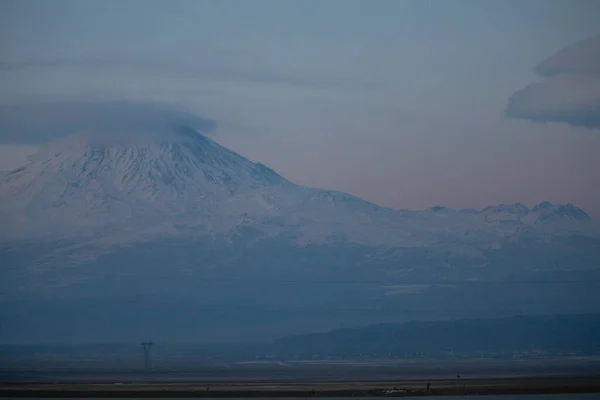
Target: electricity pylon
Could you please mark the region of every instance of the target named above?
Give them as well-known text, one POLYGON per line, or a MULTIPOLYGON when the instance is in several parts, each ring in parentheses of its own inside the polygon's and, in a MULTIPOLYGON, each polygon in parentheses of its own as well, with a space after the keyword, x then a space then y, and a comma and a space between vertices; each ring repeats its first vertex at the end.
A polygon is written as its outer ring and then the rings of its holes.
POLYGON ((149 342, 142 342, 141 344, 143 348, 144 354, 145 369, 146 373, 150 373, 152 369, 151 349, 153 344, 151 341, 149 342))

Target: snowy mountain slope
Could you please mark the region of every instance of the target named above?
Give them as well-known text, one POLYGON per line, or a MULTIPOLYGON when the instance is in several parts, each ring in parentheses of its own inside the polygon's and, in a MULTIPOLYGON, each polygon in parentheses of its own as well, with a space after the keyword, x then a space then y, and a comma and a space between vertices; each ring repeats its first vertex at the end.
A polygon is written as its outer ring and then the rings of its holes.
POLYGON ((286 185, 287 181, 266 167, 251 162, 193 131, 180 130, 159 138, 129 135, 127 144, 106 143, 109 139, 90 134, 72 136, 44 148, 24 167, 2 176, 1 191, 5 205, 2 210, 10 215, 25 215, 31 219, 25 225, 32 224, 32 230, 44 229, 37 223, 49 218, 61 226, 104 223, 111 221, 120 221, 142 215, 146 217, 176 215, 189 210, 214 206, 226 198, 234 198, 242 193, 278 185, 286 185))
POLYGON ((307 241, 321 240, 328 234, 348 236, 349 240, 394 245, 431 243, 431 235, 457 236, 466 241, 465 232, 483 231, 507 235, 539 230, 536 224, 568 222, 574 231, 593 229, 593 224, 585 212, 571 205, 561 206, 543 203, 531 209, 521 204, 492 206, 479 212, 465 213, 437 207, 423 212, 395 211, 383 208, 343 193, 300 187, 291 183, 270 169, 228 150, 190 128, 178 127, 158 132, 129 132, 122 134, 101 131, 70 136, 46 146, 26 166, 0 176, 2 237, 97 234, 99 230, 110 228, 120 230, 128 226, 134 237, 136 229, 160 226, 165 230, 178 231, 177 227, 194 226, 220 233, 252 223, 277 231, 278 224, 298 226, 307 241), (411 240, 417 234, 421 239, 411 240))
MULTIPOLYGON (((359 324, 382 321, 394 310, 400 314, 395 319, 419 316, 439 318, 465 311, 464 303, 477 302, 485 312, 501 313, 499 304, 526 312, 543 312, 559 307, 563 312, 592 311, 597 295, 576 285, 567 299, 557 299, 552 287, 489 288, 456 283, 513 280, 600 279, 600 236, 597 224, 576 206, 542 203, 531 208, 520 204, 490 206, 482 210, 454 210, 438 206, 424 211, 390 210, 340 192, 296 186, 270 169, 223 147, 196 130, 179 125, 157 129, 87 130, 48 144, 22 168, 0 175, 0 265, 4 279, 0 283, 0 312, 15 325, 7 336, 16 337, 31 331, 20 313, 14 314, 15 301, 34 325, 51 316, 66 327, 83 324, 92 330, 101 328, 79 307, 87 301, 106 319, 133 330, 131 315, 123 316, 117 304, 128 304, 139 313, 153 304, 178 303, 188 314, 162 313, 163 317, 189 320, 199 306, 229 307, 238 318, 240 305, 259 311, 274 305, 300 311, 287 313, 275 328, 265 314, 258 319, 280 334, 302 319, 310 331, 347 320, 359 324), (348 313, 335 318, 312 313, 310 318, 301 310, 309 308, 386 308, 385 313, 348 313), (65 321, 68 309, 79 317, 65 321), (313 282, 310 287, 292 282, 313 282)), ((221 329, 242 329, 233 317, 221 329)), ((205 321, 196 321, 193 329, 208 329, 205 321)), ((215 310, 214 318, 224 318, 215 310)))
MULTIPOLYGON (((65 251, 74 262, 95 258, 115 247, 171 237, 219 238, 227 242, 240 237, 253 241, 280 238, 300 246, 342 243, 370 246, 381 252, 423 248, 480 258, 485 251, 523 243, 544 243, 557 236, 577 234, 597 237, 598 227, 583 211, 572 205, 557 205, 542 203, 532 208, 519 204, 490 206, 480 211, 458 211, 438 206, 424 211, 396 211, 380 207, 344 193, 296 186, 262 164, 252 162, 220 145, 193 129, 177 126, 159 131, 94 131, 70 136, 47 145, 23 167, 0 177, 0 237, 6 241, 23 240, 76 240, 76 252, 70 246, 65 251)), ((49 256, 58 257, 62 247, 58 246, 49 256)))

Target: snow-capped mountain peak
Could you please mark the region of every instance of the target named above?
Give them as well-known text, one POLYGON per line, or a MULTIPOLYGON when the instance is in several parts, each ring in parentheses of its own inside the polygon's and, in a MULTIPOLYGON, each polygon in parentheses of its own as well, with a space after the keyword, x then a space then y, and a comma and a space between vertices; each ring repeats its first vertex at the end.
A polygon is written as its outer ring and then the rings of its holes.
POLYGON ((178 127, 160 132, 104 132, 89 132, 73 135, 48 144, 32 157, 28 165, 0 176, 0 194, 4 203, 0 214, 16 223, 15 216, 21 216, 19 225, 26 225, 23 216, 37 225, 50 218, 65 225, 75 216, 77 224, 93 220, 97 222, 116 221, 142 214, 148 216, 182 214, 193 208, 204 207, 248 192, 292 184, 264 165, 252 162, 192 129, 184 127, 178 127))
POLYGON ((106 137, 90 134, 73 135, 47 146, 34 156, 28 165, 6 174, 2 178, 3 192, 8 191, 14 195, 34 189, 45 190, 62 186, 60 196, 64 198, 70 192, 85 190, 96 191, 101 189, 110 192, 117 191, 135 200, 158 200, 164 195, 168 199, 195 194, 199 196, 225 191, 234 192, 250 188, 286 184, 286 180, 262 164, 254 163, 237 154, 222 147, 212 140, 194 131, 181 128, 162 136, 144 135, 128 135, 119 143, 108 144, 106 137))

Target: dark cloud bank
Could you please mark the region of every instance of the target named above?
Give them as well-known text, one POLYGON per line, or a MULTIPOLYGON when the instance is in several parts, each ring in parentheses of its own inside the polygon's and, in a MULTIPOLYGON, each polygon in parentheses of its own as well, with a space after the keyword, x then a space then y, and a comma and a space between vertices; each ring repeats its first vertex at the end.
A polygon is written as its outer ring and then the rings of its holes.
POLYGON ((511 97, 504 114, 510 118, 520 118, 543 122, 564 122, 576 126, 600 129, 600 35, 580 41, 558 52, 542 62, 536 68, 536 72, 540 75, 549 79, 542 82, 531 85, 514 93, 511 97))
POLYGON ((13 105, 0 107, 0 144, 19 144, 36 145, 76 133, 88 131, 118 131, 122 132, 135 131, 152 131, 177 126, 191 127, 207 133, 214 130, 214 121, 202 118, 166 105, 143 103, 104 101, 83 102, 59 102, 13 105))

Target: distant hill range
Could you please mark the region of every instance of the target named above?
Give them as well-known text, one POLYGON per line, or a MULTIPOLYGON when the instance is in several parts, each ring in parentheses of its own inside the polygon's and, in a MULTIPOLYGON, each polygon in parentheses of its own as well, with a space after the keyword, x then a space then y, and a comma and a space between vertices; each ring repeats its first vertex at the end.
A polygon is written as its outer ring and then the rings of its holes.
POLYGON ((585 315, 535 316, 519 316, 510 318, 419 322, 411 322, 400 324, 382 324, 350 329, 337 329, 329 332, 285 337, 275 342, 273 347, 278 355, 304 357, 312 356, 357 357, 403 355, 439 356, 444 355, 509 355, 530 356, 582 354, 600 354, 600 314, 585 315))

